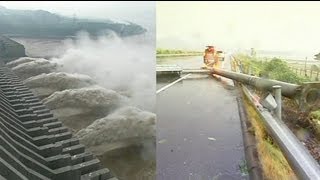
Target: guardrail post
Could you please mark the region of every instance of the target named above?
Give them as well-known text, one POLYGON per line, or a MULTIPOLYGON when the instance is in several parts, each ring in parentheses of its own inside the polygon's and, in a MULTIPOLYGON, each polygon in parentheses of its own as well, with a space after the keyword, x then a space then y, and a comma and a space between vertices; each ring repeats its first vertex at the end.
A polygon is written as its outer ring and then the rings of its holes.
POLYGON ((281 113, 282 106, 281 87, 280 85, 277 85, 273 86, 273 87, 275 95, 275 100, 277 104, 277 108, 276 106, 275 111, 276 117, 280 120, 282 120, 282 116, 281 118, 282 112, 281 113))
POLYGON ((243 91, 245 96, 249 98, 250 104, 252 104, 256 111, 261 115, 263 123, 264 123, 268 133, 279 146, 281 151, 287 160, 290 166, 299 179, 308 180, 320 180, 320 166, 316 160, 312 156, 307 149, 286 125, 283 121, 279 121, 266 110, 259 110, 254 104, 252 95, 247 88, 243 85, 243 91))

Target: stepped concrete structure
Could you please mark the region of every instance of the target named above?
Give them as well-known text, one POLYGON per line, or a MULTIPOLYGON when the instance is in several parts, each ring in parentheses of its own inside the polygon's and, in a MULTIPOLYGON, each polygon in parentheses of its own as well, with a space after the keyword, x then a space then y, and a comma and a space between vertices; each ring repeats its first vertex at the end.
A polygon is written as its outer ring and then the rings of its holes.
POLYGON ((116 180, 108 169, 102 166, 99 160, 91 152, 87 151, 84 145, 80 144, 78 139, 74 137, 71 133, 42 103, 39 98, 35 96, 3 62, 0 62, 0 179, 8 179, 23 180, 27 179, 38 180, 44 180, 48 179, 59 180, 116 180))

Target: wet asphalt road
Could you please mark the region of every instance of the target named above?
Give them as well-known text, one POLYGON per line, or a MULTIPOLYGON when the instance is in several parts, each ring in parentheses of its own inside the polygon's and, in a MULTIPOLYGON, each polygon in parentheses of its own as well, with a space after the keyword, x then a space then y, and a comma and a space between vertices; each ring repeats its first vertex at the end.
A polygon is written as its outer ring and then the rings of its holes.
MULTIPOLYGON (((221 82, 211 77, 207 78, 191 79, 186 79, 176 84, 157 95, 157 180, 202 180, 225 179, 246 179, 246 176, 242 176, 239 166, 244 161, 244 155, 242 137, 235 90, 227 90, 221 82)), ((180 65, 186 68, 194 67, 199 68, 202 64, 201 57, 184 57, 182 58, 177 58, 158 60, 157 63, 171 63, 180 65)), ((157 89, 158 89, 175 80, 177 78, 164 78, 157 81, 157 89)))

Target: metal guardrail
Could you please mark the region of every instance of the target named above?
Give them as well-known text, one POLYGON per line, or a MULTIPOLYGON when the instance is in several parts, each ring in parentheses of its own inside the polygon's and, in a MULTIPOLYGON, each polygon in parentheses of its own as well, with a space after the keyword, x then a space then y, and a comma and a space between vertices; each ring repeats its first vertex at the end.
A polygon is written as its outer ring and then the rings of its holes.
MULTIPOLYGON (((283 122, 280 118, 273 117, 267 109, 259 109, 253 104, 257 112, 261 118, 269 134, 279 146, 289 164, 299 178, 301 179, 320 180, 320 166, 305 147, 301 143, 291 131, 283 122)), ((300 100, 300 107, 304 105, 319 107, 319 96, 314 97, 313 95, 319 93, 320 84, 306 84, 302 86, 273 80, 264 79, 240 73, 232 72, 219 69, 213 68, 211 72, 212 73, 228 78, 232 79, 241 83, 253 86, 259 89, 273 91, 275 85, 280 85, 281 91, 284 95, 291 98, 300 100), (307 101, 310 97, 315 101, 307 101)), ((250 103, 253 103, 253 98, 249 90, 244 86, 242 86, 243 93, 250 101, 250 103)), ((250 175, 251 178, 256 179, 260 177, 258 170, 250 175)), ((246 154, 246 158, 252 156, 253 151, 246 154)), ((168 87, 164 87, 157 92, 158 93, 166 89, 168 87)), ((233 67, 233 71, 237 71, 239 67, 233 67)), ((251 168, 256 168, 255 164, 253 163, 251 168)), ((186 78, 183 77, 176 81, 186 78)), ((247 141, 247 146, 250 144, 247 141)), ((282 102, 280 100, 276 103, 282 102)))
MULTIPOLYGON (((259 109, 255 106, 254 106, 256 110, 260 116, 269 134, 275 141, 279 145, 280 149, 283 153, 287 160, 289 164, 299 178, 304 179, 316 180, 320 179, 320 167, 316 160, 311 156, 309 152, 301 143, 286 125, 282 121, 277 119, 272 116, 268 110, 264 109, 259 109)), ((243 86, 243 91, 246 97, 252 102, 252 97, 248 89, 243 86)))
POLYGON ((268 133, 275 141, 279 146, 280 149, 283 153, 289 164, 299 178, 301 179, 320 180, 320 166, 305 147, 301 143, 291 131, 284 123, 283 121, 277 118, 273 117, 267 109, 259 109, 254 105, 253 101, 253 97, 248 89, 244 86, 242 86, 242 92, 252 104, 256 111, 260 116, 266 128, 268 133))

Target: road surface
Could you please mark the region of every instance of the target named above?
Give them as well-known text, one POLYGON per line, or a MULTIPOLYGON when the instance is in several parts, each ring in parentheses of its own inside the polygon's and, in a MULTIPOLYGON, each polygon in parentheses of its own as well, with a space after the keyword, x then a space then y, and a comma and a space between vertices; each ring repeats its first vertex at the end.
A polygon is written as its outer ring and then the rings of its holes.
MULTIPOLYGON (((229 90, 225 88, 225 83, 221 83, 217 79, 211 78, 186 79, 181 82, 174 85, 157 95, 157 180, 197 180, 230 179, 246 179, 247 177, 241 173, 239 166, 244 162, 244 154, 240 122, 236 100, 236 94, 235 90, 229 90)), ((158 59, 157 64, 177 64, 185 68, 198 68, 202 66, 202 56, 194 57, 180 57, 158 59)), ((157 89, 159 89, 178 78, 163 78, 157 80, 157 89)))

